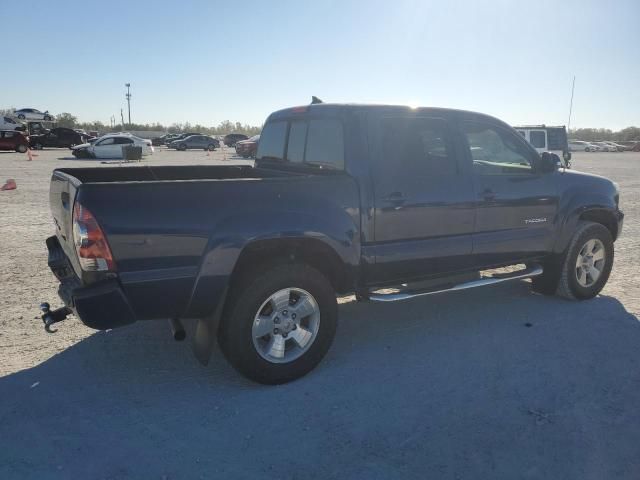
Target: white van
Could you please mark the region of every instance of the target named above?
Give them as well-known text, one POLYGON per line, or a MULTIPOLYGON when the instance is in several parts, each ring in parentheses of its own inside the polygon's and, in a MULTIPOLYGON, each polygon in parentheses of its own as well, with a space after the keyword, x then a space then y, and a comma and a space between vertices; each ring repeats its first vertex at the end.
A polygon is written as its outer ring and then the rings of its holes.
POLYGON ((545 152, 556 153, 564 162, 564 166, 568 167, 570 164, 571 155, 568 143, 567 134, 565 126, 547 126, 543 124, 541 125, 526 125, 513 127, 540 153, 545 152))

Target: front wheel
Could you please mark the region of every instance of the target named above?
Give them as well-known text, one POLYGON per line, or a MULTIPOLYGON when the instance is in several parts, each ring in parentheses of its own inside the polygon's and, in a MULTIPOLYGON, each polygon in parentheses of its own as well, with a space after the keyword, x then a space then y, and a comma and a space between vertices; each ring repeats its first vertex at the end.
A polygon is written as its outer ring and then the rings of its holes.
POLYGON ((178 150, 182 151, 186 151, 187 150, 187 146, 184 144, 182 144, 178 146, 178 150))
POLYGON ((215 145, 213 144, 209 144, 207 148, 210 151, 214 151, 215 149, 215 145))
POLYGON ((545 266, 545 272, 542 276, 533 278, 533 288, 541 293, 550 294, 554 293, 559 296, 569 299, 583 300, 595 297, 604 287, 609 277, 614 262, 614 246, 613 239, 609 230, 601 224, 590 222, 581 222, 578 227, 563 257, 545 266))
POLYGON ((23 120, 25 119, 25 115, 23 114, 19 114, 18 117, 18 119, 23 120))
POLYGON ((16 147, 16 151, 19 153, 26 153, 28 148, 26 145, 22 144, 21 144, 16 147))
POLYGON ((326 277, 310 266, 299 264, 289 264, 274 267, 255 276, 251 275, 244 281, 239 281, 227 301, 218 337, 219 344, 226 358, 238 371, 250 379, 263 384, 279 384, 294 380, 308 373, 321 361, 333 341, 337 324, 337 304, 334 290, 326 277))

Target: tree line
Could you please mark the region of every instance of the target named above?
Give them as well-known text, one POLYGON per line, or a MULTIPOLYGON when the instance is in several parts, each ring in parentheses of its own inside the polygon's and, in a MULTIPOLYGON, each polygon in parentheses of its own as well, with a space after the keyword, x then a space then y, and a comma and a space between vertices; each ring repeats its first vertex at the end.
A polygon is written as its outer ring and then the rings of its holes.
POLYGON ((640 127, 635 127, 631 126, 618 131, 614 131, 610 129, 598 128, 590 128, 570 129, 568 135, 570 139, 575 139, 589 142, 592 141, 631 141, 636 140, 640 141, 640 127))
MULTIPOLYGON (((100 121, 86 122, 79 122, 76 116, 68 112, 64 112, 59 114, 55 115, 55 122, 57 127, 76 128, 80 128, 89 131, 97 131, 101 133, 118 132, 123 130, 140 131, 161 131, 169 133, 181 133, 194 132, 211 135, 222 135, 230 133, 242 133, 250 136, 258 134, 262 131, 262 126, 254 126, 226 120, 221 122, 216 126, 207 127, 199 124, 191 124, 190 122, 180 123, 174 123, 168 126, 158 123, 136 124, 138 123, 124 124, 118 123, 114 126, 107 125, 100 121)), ((9 116, 13 115, 14 109, 0 109, 0 115, 9 116)))

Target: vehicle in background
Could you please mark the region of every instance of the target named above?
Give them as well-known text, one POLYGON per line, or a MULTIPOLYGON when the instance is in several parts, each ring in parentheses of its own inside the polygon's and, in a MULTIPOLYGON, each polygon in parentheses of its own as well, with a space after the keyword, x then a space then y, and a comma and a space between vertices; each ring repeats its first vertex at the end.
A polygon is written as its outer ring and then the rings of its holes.
POLYGON ((165 144, 166 135, 163 135, 163 136, 151 138, 152 145, 155 146, 161 146, 165 144))
POLYGON ((570 140, 568 143, 570 151, 574 151, 595 152, 599 148, 585 141, 575 140, 570 140))
POLYGON ((636 140, 634 141, 620 141, 616 143, 618 143, 623 146, 624 146, 626 151, 632 151, 639 152, 640 150, 640 140, 636 140))
POLYGON ((218 140, 206 135, 198 134, 197 135, 193 135, 171 142, 167 147, 183 151, 190 149, 202 149, 212 151, 220 145, 218 140))
POLYGON ((626 150, 626 148, 622 145, 615 142, 609 141, 603 141, 600 143, 604 143, 615 148, 617 152, 622 152, 626 150))
POLYGON ((536 150, 538 153, 547 152, 554 153, 564 160, 564 166, 570 167, 571 154, 568 143, 566 128, 565 126, 547 126, 543 124, 541 125, 523 125, 514 127, 536 150))
POLYGON ((128 146, 138 146, 142 147, 142 155, 144 156, 153 154, 154 150, 150 140, 143 139, 127 133, 121 133, 117 134, 108 134, 98 138, 92 143, 86 143, 72 148, 72 154, 78 158, 115 159, 123 159, 122 148, 128 146))
POLYGON ((605 142, 590 142, 594 145, 600 148, 601 150, 599 151, 610 152, 616 152, 618 151, 617 147, 616 147, 605 142))
POLYGON ((69 128, 59 127, 51 129, 48 133, 37 135, 31 135, 29 141, 31 148, 37 149, 41 149, 45 147, 54 148, 70 148, 77 145, 87 143, 88 136, 69 128))
POLYGON ((20 122, 16 122, 13 118, 6 116, 0 116, 0 130, 9 130, 24 131, 26 130, 26 126, 20 122))
POLYGON ((13 130, 0 130, 0 150, 14 150, 20 153, 25 153, 29 146, 29 138, 23 133, 19 131, 13 130))
POLYGON ((87 137, 91 136, 83 129, 79 128, 74 128, 76 129, 72 129, 76 132, 87 137))
POLYGON ((190 136, 197 135, 202 135, 202 133, 198 132, 186 132, 188 133, 172 134, 166 138, 165 143, 168 147, 172 142, 179 140, 184 139, 190 136))
POLYGON ((577 300, 594 299, 606 284, 614 262, 614 242, 621 232, 624 215, 619 209, 619 190, 614 182, 599 176, 558 169, 559 157, 546 152, 539 154, 520 134, 503 122, 487 115, 457 110, 380 105, 315 104, 276 111, 267 118, 256 155, 256 166, 204 165, 54 169, 50 184, 50 206, 55 222, 54 234, 46 239, 50 269, 61 284, 58 293, 66 306, 41 316, 47 329, 73 312, 89 327, 105 330, 143 320, 168 319, 175 339, 186 337, 180 319, 198 319, 192 344, 200 362, 208 362, 216 339, 224 355, 237 370, 255 381, 270 384, 289 382, 311 371, 327 353, 336 332, 338 312, 337 297, 352 293, 360 301, 394 302, 442 292, 529 278, 535 292, 577 300), (485 271, 510 266, 508 272, 485 271))
POLYGON ((235 147, 236 153, 244 158, 254 158, 256 153, 260 137, 260 135, 256 135, 248 139, 236 142, 235 147))
POLYGON ((42 112, 36 109, 30 108, 23 108, 15 111, 15 116, 22 120, 34 120, 53 121, 55 117, 47 112, 49 111, 42 112))
POLYGON ((243 134, 236 133, 232 133, 227 135, 226 135, 223 140, 224 144, 229 147, 234 147, 237 141, 248 140, 248 136, 243 134))

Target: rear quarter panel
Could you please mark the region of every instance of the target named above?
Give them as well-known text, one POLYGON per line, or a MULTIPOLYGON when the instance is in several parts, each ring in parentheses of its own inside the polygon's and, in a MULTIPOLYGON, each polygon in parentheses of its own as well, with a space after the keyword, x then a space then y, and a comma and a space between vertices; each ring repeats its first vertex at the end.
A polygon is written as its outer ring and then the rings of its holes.
POLYGON ((77 199, 94 214, 106 234, 117 265, 120 280, 138 318, 201 317, 211 313, 220 299, 242 249, 253 241, 268 238, 295 237, 316 237, 330 245, 346 263, 357 265, 359 255, 359 215, 357 191, 354 180, 347 175, 320 175, 305 177, 290 177, 266 179, 150 182, 126 182, 114 184, 86 184, 79 187, 77 199))

